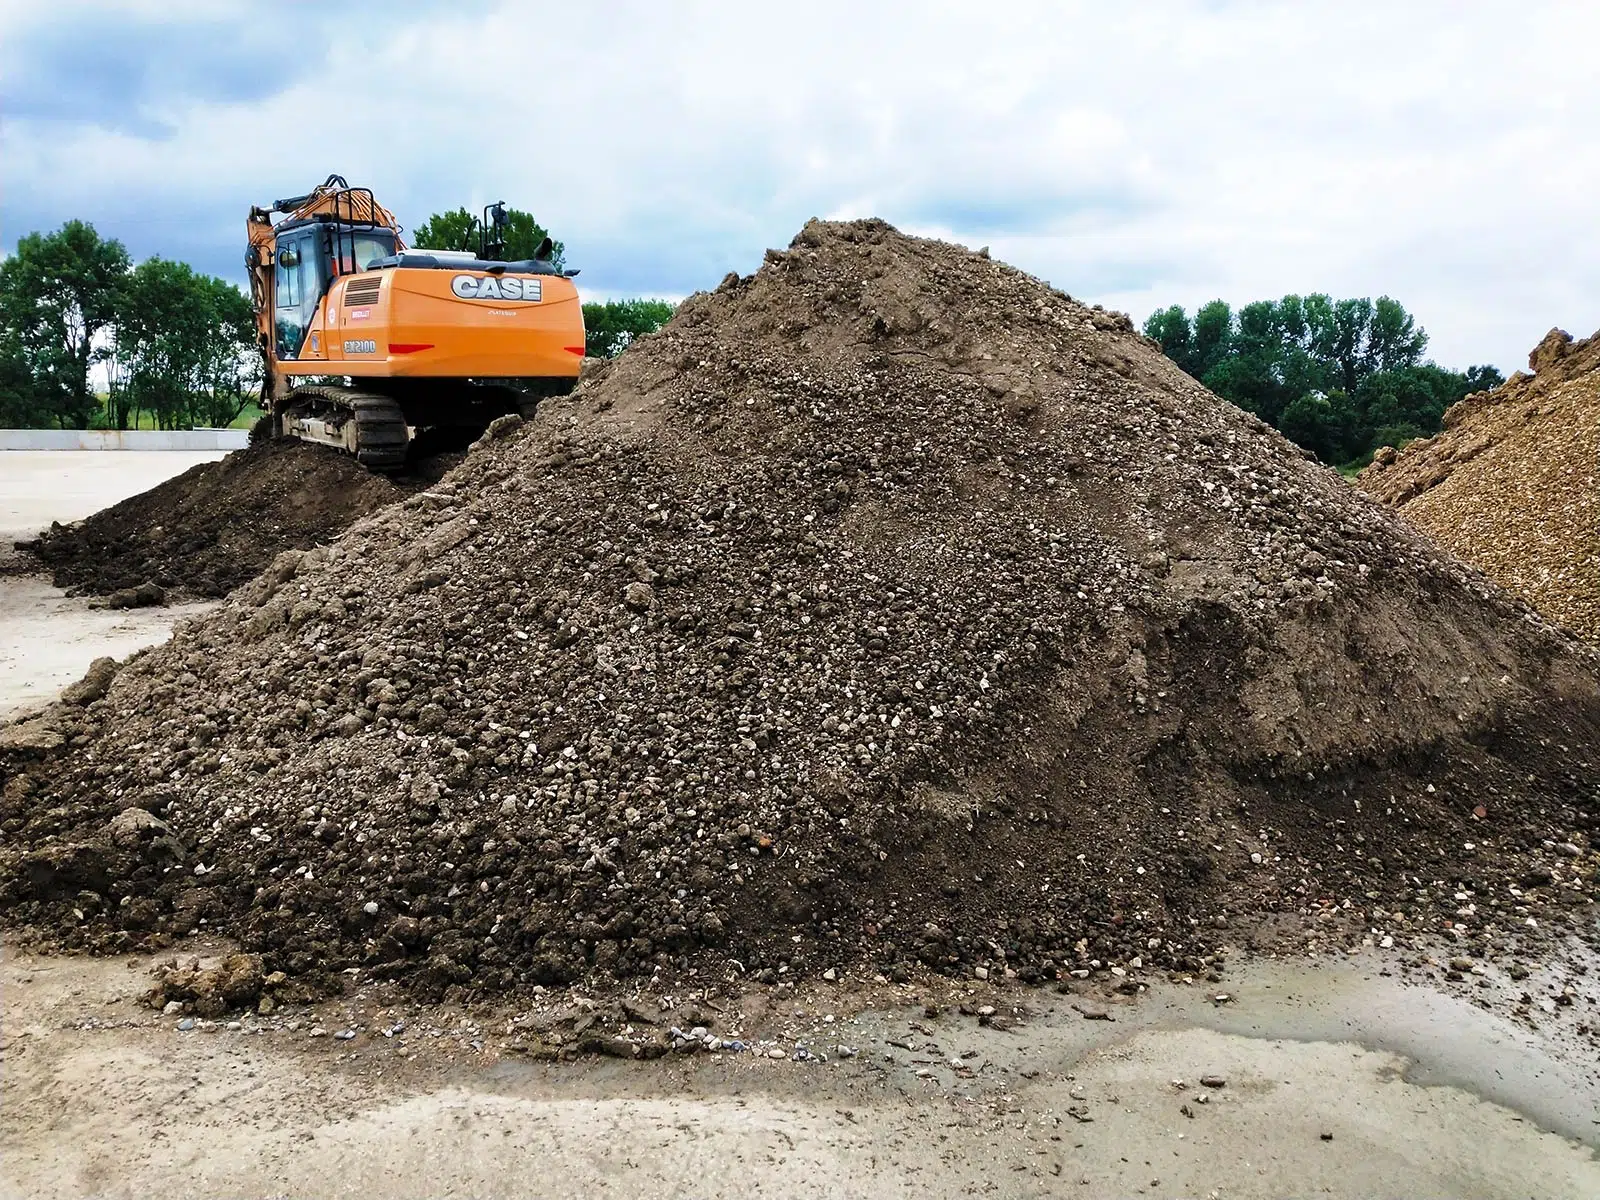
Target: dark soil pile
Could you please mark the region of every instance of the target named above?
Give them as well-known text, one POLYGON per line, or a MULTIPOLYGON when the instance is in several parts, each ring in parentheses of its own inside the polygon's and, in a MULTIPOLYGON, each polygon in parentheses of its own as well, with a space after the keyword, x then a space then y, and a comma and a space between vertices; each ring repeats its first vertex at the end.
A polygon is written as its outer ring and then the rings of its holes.
POLYGON ((36 540, 19 545, 51 569, 55 586, 82 592, 113 595, 153 583, 157 588, 209 598, 220 597, 257 574, 283 550, 308 548, 336 537, 357 518, 401 498, 406 490, 336 451, 291 440, 260 443, 213 463, 203 464, 70 526, 55 525, 36 540))
POLYGON ((1499 389, 1467 398, 1447 411, 1443 433, 1381 456, 1359 479, 1363 489, 1394 507, 1449 549, 1513 592, 1523 596, 1547 616, 1591 639, 1600 639, 1600 334, 1578 343, 1562 330, 1553 330, 1530 355, 1531 377, 1520 372, 1499 389))
POLYGON ((1444 931, 1474 952, 1592 923, 1599 693, 1593 656, 1250 417, 1189 380, 1128 325, 989 258, 867 222, 809 225, 757 274, 688 300, 670 324, 527 423, 505 417, 440 486, 361 520, 334 546, 285 555, 219 609, 120 671, 101 698, 1 731, 0 902, 8 920, 70 947, 159 947, 201 926, 238 937, 266 971, 301 976, 359 965, 433 995, 687 970, 758 977, 860 963, 1045 979, 1067 970, 1204 969, 1218 943, 1248 938, 1317 945, 1379 929, 1401 941, 1444 931))

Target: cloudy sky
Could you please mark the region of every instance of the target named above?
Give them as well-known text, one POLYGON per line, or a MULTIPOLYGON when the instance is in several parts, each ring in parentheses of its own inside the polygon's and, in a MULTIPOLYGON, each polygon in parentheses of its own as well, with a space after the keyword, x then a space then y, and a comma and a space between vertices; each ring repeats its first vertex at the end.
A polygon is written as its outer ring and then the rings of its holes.
POLYGON ((983 246, 1075 295, 1145 316, 1155 307, 1319 290, 1341 295, 1393 294, 1421 318, 1440 363, 1515 366, 1552 324, 1584 336, 1600 326, 1600 6, 1589 0, 1129 0, 1125 3, 677 0, 216 2, 0 0, 0 249, 24 233, 82 216, 141 256, 160 254, 239 280, 246 206, 306 190, 332 170, 369 187, 410 226, 437 209, 500 199, 531 210, 564 241, 590 295, 684 294, 758 265, 764 247, 785 244, 808 216, 881 215, 905 229, 983 246))

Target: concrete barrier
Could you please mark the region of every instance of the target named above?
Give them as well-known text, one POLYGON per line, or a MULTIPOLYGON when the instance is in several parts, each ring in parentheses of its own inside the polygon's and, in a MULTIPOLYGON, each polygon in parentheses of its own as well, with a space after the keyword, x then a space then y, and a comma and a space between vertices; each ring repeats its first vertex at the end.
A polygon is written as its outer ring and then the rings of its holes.
POLYGON ((248 431, 243 429, 198 428, 178 431, 127 430, 0 429, 0 451, 52 450, 209 451, 229 451, 242 449, 248 445, 248 431))

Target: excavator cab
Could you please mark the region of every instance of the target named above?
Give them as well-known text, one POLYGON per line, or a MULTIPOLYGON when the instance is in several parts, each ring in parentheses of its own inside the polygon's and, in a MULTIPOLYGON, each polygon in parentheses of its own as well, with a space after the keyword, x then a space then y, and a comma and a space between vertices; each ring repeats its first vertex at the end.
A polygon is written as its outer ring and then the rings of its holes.
POLYGON ((373 263, 395 254, 396 233, 383 230, 324 229, 314 226, 278 231, 273 286, 276 353, 281 359, 297 359, 312 326, 317 307, 334 278, 370 270, 373 263))
POLYGON ((581 370, 585 337, 580 300, 570 275, 552 266, 547 244, 534 259, 504 262, 504 236, 509 222, 502 202, 484 211, 478 251, 414 251, 406 248, 396 219, 365 188, 352 188, 336 174, 310 193, 249 212, 247 261, 264 365, 263 402, 267 432, 337 446, 378 470, 400 469, 412 438, 422 429, 448 428, 469 439, 500 414, 529 411, 539 398, 571 390, 581 370))

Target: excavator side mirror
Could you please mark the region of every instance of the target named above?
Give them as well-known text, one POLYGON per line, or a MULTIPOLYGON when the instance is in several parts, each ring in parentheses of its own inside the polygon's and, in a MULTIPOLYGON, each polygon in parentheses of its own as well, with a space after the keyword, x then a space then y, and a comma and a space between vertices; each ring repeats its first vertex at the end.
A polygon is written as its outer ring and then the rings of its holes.
POLYGON ((506 228, 509 224, 509 217, 503 202, 497 202, 491 208, 491 217, 493 225, 497 230, 506 228))
POLYGON ((541 242, 535 252, 534 257, 535 261, 548 261, 552 258, 554 250, 554 245, 553 241, 550 237, 546 236, 541 242))
POLYGON ((297 248, 287 247, 280 250, 277 255, 277 264, 284 269, 290 269, 298 265, 300 261, 300 256, 297 248))

